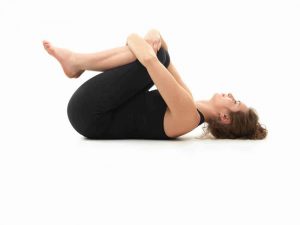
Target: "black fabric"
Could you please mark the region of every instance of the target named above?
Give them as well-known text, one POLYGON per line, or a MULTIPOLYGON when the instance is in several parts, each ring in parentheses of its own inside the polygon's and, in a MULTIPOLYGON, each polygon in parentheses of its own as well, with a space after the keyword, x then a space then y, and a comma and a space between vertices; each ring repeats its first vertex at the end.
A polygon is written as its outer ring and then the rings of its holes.
POLYGON ((201 110, 200 112, 198 108, 197 110, 200 116, 200 118, 201 118, 199 123, 198 126, 205 122, 205 120, 204 116, 201 112, 201 110))
MULTIPOLYGON (((72 96, 68 104, 67 109, 68 117, 70 122, 76 131, 87 138, 96 139, 121 139, 125 138, 152 139, 172 139, 165 134, 163 126, 163 122, 164 116, 167 106, 157 89, 150 91, 149 90, 154 84, 145 67, 137 60, 129 64, 117 67, 99 74, 88 80, 79 87, 72 96)), ((170 57, 167 51, 161 48, 157 54, 159 60, 166 68, 170 62, 170 57)))

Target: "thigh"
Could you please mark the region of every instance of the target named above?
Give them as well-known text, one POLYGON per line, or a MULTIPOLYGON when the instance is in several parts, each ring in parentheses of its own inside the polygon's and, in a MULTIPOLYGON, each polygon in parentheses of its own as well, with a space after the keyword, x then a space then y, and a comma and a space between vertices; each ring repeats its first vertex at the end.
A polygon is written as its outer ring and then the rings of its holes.
MULTIPOLYGON (((104 72, 95 76, 84 83, 77 89, 70 99, 67 107, 67 111, 70 122, 75 129, 84 136, 94 136, 94 134, 100 134, 109 124, 111 117, 110 111, 117 108, 128 101, 136 95, 151 88, 154 84, 145 67, 137 60, 136 61, 104 72)), ((168 52, 161 48, 158 54, 159 60, 167 67, 170 61, 168 52)))
MULTIPOLYGON (((88 104, 93 106, 95 111, 99 113, 103 113, 116 108, 124 103, 134 96, 139 93, 150 89, 154 84, 148 72, 144 66, 137 60, 134 62, 105 71, 95 76, 87 81, 78 88, 72 97, 73 98, 82 98, 83 104, 87 105, 88 104)), ((169 58, 168 52, 161 48, 157 54, 160 61, 167 67, 170 61, 170 56, 169 58)))

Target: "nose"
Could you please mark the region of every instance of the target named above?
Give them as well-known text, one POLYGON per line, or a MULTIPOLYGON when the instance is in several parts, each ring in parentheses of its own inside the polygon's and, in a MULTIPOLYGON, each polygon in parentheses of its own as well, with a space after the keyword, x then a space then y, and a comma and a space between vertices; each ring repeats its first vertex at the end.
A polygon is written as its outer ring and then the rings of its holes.
POLYGON ((232 94, 230 93, 228 93, 228 97, 230 97, 233 101, 234 99, 234 98, 232 94))

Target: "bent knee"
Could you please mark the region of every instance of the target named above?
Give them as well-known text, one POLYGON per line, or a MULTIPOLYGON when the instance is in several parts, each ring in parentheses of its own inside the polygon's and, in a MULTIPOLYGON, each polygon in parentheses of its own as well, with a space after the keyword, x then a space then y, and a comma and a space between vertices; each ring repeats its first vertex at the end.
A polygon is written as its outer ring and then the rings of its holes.
POLYGON ((157 53, 157 57, 162 64, 167 68, 169 66, 170 62, 170 57, 168 51, 161 47, 157 53))

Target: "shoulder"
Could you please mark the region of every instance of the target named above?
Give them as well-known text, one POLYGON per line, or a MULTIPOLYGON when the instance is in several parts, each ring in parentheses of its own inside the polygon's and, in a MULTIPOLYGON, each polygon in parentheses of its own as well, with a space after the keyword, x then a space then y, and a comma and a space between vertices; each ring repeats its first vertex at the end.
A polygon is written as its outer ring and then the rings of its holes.
POLYGON ((182 116, 173 115, 169 109, 170 108, 167 108, 165 113, 164 120, 164 129, 167 136, 171 137, 175 137, 183 135, 191 131, 196 128, 201 120, 201 117, 198 112, 196 106, 194 110, 193 110, 188 114, 180 115, 182 116))

